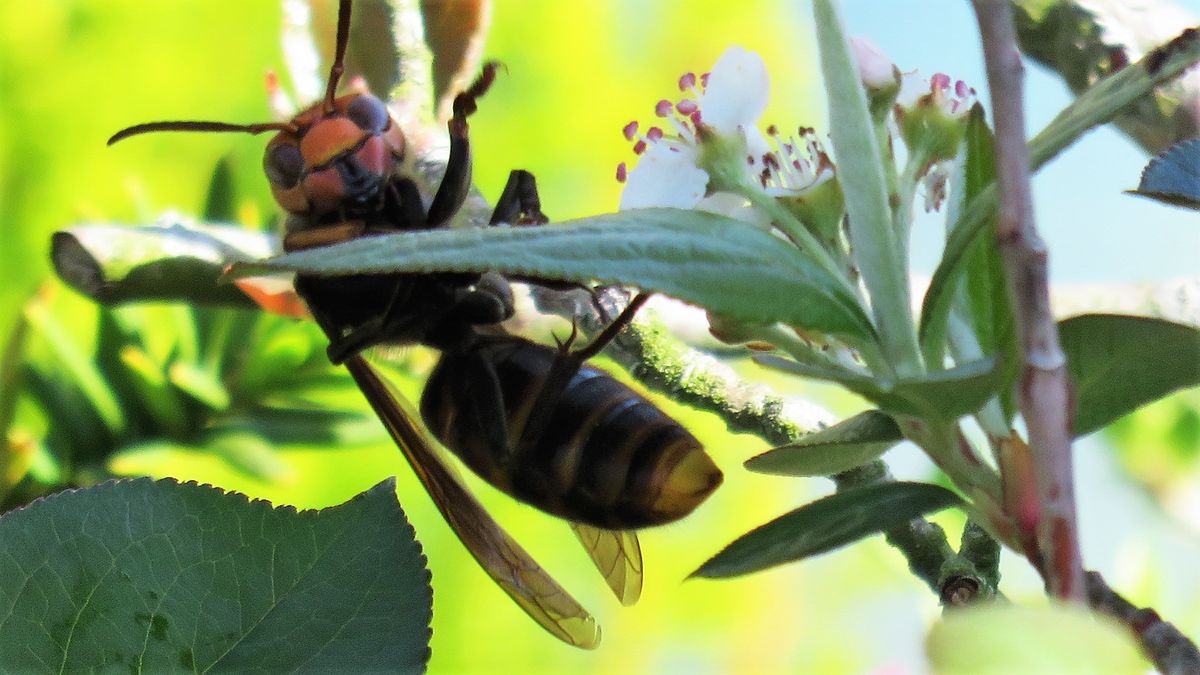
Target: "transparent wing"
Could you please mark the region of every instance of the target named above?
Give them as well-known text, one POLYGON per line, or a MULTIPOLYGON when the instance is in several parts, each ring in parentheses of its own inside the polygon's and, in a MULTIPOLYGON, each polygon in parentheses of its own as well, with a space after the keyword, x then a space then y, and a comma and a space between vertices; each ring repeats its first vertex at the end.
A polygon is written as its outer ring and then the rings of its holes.
POLYGON ((344 363, 401 450, 446 520, 483 569, 532 618, 551 633, 568 644, 587 649, 596 648, 600 639, 600 629, 594 618, 516 543, 491 517, 442 461, 435 450, 434 442, 404 397, 394 392, 390 385, 360 356, 353 356, 344 363))
POLYGON ((570 525, 609 586, 624 606, 634 605, 640 597, 643 581, 643 563, 638 539, 635 532, 603 529, 584 524, 572 522, 570 525))

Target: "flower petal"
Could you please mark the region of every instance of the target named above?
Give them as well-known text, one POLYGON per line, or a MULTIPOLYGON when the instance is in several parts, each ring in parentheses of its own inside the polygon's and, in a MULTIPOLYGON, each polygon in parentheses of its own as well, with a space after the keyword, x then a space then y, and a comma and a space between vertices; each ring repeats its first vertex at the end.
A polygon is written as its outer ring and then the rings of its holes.
POLYGON ((666 143, 651 144, 628 175, 626 184, 621 196, 620 209, 661 207, 692 208, 704 197, 708 183, 708 174, 696 166, 696 154, 690 146, 670 145, 666 143))
POLYGON ((726 192, 716 192, 699 201, 696 206, 696 210, 718 214, 744 221, 764 229, 768 229, 770 225, 770 216, 760 209, 751 206, 744 196, 726 192))
POLYGON ((850 37, 850 43, 859 72, 860 79, 868 90, 888 89, 897 86, 896 69, 892 62, 880 48, 867 38, 861 37, 850 37))
POLYGON ((731 47, 722 54, 712 70, 704 93, 700 101, 701 119, 703 123, 723 133, 734 133, 741 127, 750 127, 755 125, 765 109, 768 98, 769 80, 764 62, 758 54, 739 47, 731 47))

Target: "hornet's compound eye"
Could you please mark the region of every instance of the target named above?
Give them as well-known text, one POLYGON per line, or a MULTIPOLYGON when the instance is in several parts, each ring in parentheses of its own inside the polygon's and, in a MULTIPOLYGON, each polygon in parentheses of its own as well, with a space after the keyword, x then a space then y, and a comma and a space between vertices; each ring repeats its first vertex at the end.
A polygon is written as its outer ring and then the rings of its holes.
POLYGON ((264 158, 264 170, 271 184, 280 188, 288 189, 297 185, 300 179, 304 164, 299 147, 292 143, 282 143, 269 147, 264 158))
POLYGON ((375 134, 380 133, 387 127, 390 117, 387 109, 383 102, 369 94, 360 94, 346 105, 346 116, 364 131, 375 134))

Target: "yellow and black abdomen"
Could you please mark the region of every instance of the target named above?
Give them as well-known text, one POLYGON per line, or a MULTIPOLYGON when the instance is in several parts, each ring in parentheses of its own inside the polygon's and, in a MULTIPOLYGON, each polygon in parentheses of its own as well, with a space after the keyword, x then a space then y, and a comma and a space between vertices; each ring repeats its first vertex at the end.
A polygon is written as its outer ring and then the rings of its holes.
POLYGON ((598 369, 583 365, 555 399, 535 404, 557 356, 556 350, 515 337, 485 337, 465 350, 445 352, 427 384, 420 404, 423 419, 437 437, 479 475, 512 496, 559 517, 608 529, 625 530, 666 523, 687 515, 718 486, 723 478, 696 438, 644 397, 598 369))

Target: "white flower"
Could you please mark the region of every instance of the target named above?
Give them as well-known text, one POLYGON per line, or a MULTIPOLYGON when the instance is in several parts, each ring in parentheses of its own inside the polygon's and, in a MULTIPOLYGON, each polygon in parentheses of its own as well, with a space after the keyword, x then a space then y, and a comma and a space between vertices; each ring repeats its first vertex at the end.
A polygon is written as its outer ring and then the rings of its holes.
POLYGON ((722 175, 727 167, 714 167, 714 163, 729 163, 732 152, 739 180, 748 180, 767 147, 755 125, 766 106, 768 87, 765 65, 758 55, 739 47, 732 47, 722 54, 711 72, 698 76, 689 72, 679 79, 679 88, 683 95, 678 101, 661 100, 655 107, 655 115, 664 121, 664 127, 653 126, 641 135, 636 121, 623 128, 626 138, 634 142, 634 153, 642 156, 632 171, 626 172, 624 164, 618 167, 618 179, 626 183, 621 200, 621 209, 671 206, 681 208, 695 208, 714 188, 712 181, 714 168, 722 175))
POLYGON ((617 171, 617 180, 626 183, 620 202, 620 209, 659 207, 693 208, 724 214, 766 226, 770 219, 749 205, 748 190, 759 190, 771 195, 792 194, 832 176, 832 165, 809 130, 799 129, 802 145, 793 138, 783 139, 772 126, 768 131, 770 142, 756 127, 768 101, 768 78, 763 60, 756 54, 739 47, 731 47, 718 60, 711 72, 698 77, 690 72, 679 79, 679 87, 684 96, 677 101, 662 100, 656 105, 655 114, 664 121, 663 127, 655 126, 640 134, 638 123, 630 122, 622 131, 640 159, 631 171, 622 162, 617 171))

